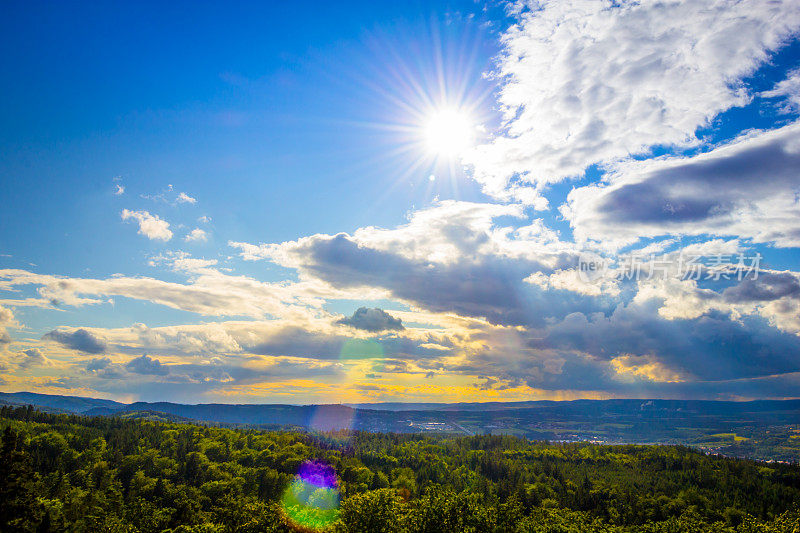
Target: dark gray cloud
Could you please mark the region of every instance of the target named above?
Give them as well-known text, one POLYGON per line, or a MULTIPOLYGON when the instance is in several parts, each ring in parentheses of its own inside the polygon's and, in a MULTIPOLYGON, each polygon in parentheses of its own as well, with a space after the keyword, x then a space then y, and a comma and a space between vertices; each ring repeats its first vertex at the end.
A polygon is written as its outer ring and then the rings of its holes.
POLYGON ((486 316, 498 323, 524 323, 524 304, 518 289, 523 278, 531 273, 521 265, 516 265, 518 272, 513 272, 515 265, 510 263, 506 271, 491 263, 467 263, 456 265, 440 265, 430 268, 430 264, 414 261, 393 253, 362 246, 347 235, 340 234, 330 239, 318 238, 307 242, 307 261, 303 266, 320 278, 343 287, 352 287, 364 285, 389 288, 399 298, 423 304, 432 311, 452 311, 469 316, 486 316))
POLYGON ((493 388, 498 382, 497 380, 484 376, 479 376, 478 379, 486 380, 482 383, 475 383, 474 386, 480 390, 484 391, 493 389, 493 388))
POLYGON ((107 357, 103 357, 101 358, 96 358, 89 361, 86 365, 86 370, 92 372, 105 369, 109 367, 112 363, 111 359, 107 357))
POLYGON ((92 375, 107 380, 117 380, 129 377, 130 373, 126 369, 125 365, 113 363, 111 359, 107 357, 100 357, 88 361, 85 367, 87 372, 92 375))
POLYGON ((343 366, 336 362, 321 363, 315 362, 278 361, 273 364, 258 366, 244 366, 218 359, 200 363, 178 363, 167 366, 147 356, 143 356, 123 364, 115 363, 105 357, 93 359, 86 364, 87 372, 78 375, 61 378, 64 384, 70 388, 91 387, 96 390, 113 394, 132 393, 144 401, 178 401, 186 403, 197 403, 198 396, 210 392, 217 391, 222 387, 246 386, 258 383, 273 383, 300 378, 307 379, 312 378, 328 384, 343 382, 347 377, 343 366))
POLYGON ((159 360, 150 358, 147 354, 131 360, 126 365, 127 370, 134 373, 146 375, 158 375, 163 376, 169 374, 170 370, 167 366, 163 365, 159 360))
POLYGON ((405 361, 401 360, 393 360, 389 359, 389 360, 382 361, 375 365, 374 370, 385 373, 407 373, 411 371, 409 364, 405 361))
POLYGON ((404 330, 401 319, 394 317, 385 311, 379 308, 374 308, 360 307, 354 312, 352 316, 343 318, 337 321, 337 323, 350 326, 359 329, 371 332, 377 332, 389 330, 404 330))
MULTIPOLYGON (((407 258, 397 253, 371 248, 344 233, 333 236, 319 235, 305 239, 292 253, 301 270, 339 287, 348 288, 367 286, 387 288, 397 297, 434 312, 452 312, 464 316, 489 319, 492 323, 511 325, 543 324, 548 318, 561 317, 576 310, 587 311, 607 310, 607 304, 600 299, 566 291, 546 292, 522 280, 534 272, 553 270, 534 260, 515 259, 492 255, 479 255, 476 248, 465 248, 467 242, 483 242, 475 237, 460 236, 459 247, 470 259, 444 264, 407 258)), ((565 255, 559 259, 561 268, 568 268, 577 261, 574 257, 565 255)))
MULTIPOLYGON (((85 368, 91 376, 105 380, 118 380, 114 385, 118 390, 127 390, 150 383, 167 383, 178 386, 187 387, 195 386, 207 389, 223 384, 237 385, 257 383, 266 380, 321 377, 327 380, 337 379, 343 376, 342 367, 337 363, 312 364, 282 361, 260 367, 246 367, 216 359, 210 362, 196 363, 181 363, 166 365, 147 355, 143 355, 124 364, 115 363, 108 357, 95 358, 87 362, 85 368), (133 383, 130 387, 122 382, 133 383)), ((93 380, 93 386, 102 386, 93 380)), ((73 386, 83 386, 74 382, 73 386)))
POLYGON ((608 360, 621 355, 651 355, 669 368, 690 374, 697 379, 707 381, 758 377, 800 371, 800 339, 794 334, 779 331, 763 319, 750 317, 734 320, 727 314, 711 312, 696 319, 686 320, 661 318, 652 306, 621 306, 610 316, 597 315, 588 317, 580 313, 568 316, 565 320, 548 328, 541 337, 530 341, 530 345, 537 349, 556 349, 561 351, 586 353, 602 360, 608 360))
POLYGON ((623 163, 614 171, 608 185, 591 185, 573 190, 564 209, 574 228, 577 238, 609 242, 629 243, 641 238, 671 235, 714 235, 750 238, 755 242, 775 242, 778 246, 789 247, 800 245, 800 227, 797 223, 796 205, 800 176, 797 170, 800 166, 800 122, 776 130, 757 133, 698 156, 623 163))
POLYGON ((736 285, 728 288, 723 293, 724 298, 728 303, 762 302, 774 301, 785 297, 800 298, 800 281, 794 274, 787 272, 772 273, 768 272, 761 272, 756 279, 748 278, 744 279, 736 285))
POLYGON ((54 330, 44 335, 43 339, 53 340, 71 349, 91 354, 97 354, 105 352, 107 346, 104 340, 97 337, 90 332, 82 328, 71 332, 62 330, 54 330))
POLYGON ((791 188, 800 183, 800 177, 796 171, 800 166, 800 152, 788 152, 781 142, 746 147, 728 157, 692 160, 682 165, 666 167, 651 174, 642 182, 623 186, 606 195, 599 207, 609 219, 621 222, 646 222, 671 223, 694 222, 727 215, 744 199, 757 197, 776 188, 791 188), (760 176, 769 179, 767 183, 761 179, 754 179, 760 176))
POLYGON ((607 361, 567 353, 560 373, 541 372, 541 367, 529 360, 530 366, 506 366, 507 374, 498 376, 498 383, 490 385, 497 390, 523 383, 539 390, 559 392, 567 390, 580 391, 596 391, 617 397, 640 398, 744 399, 751 398, 796 398, 800 389, 800 372, 749 378, 723 379, 688 379, 681 381, 654 381, 641 376, 620 376, 607 361))

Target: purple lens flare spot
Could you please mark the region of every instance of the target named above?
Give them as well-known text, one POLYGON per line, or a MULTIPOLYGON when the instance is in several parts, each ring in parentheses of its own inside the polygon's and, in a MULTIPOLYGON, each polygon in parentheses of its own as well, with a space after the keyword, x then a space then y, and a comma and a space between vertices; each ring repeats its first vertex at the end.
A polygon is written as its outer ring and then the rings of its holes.
POLYGON ((338 488, 338 482, 335 471, 333 467, 319 460, 312 460, 302 463, 297 474, 297 478, 302 481, 321 488, 329 488, 331 489, 338 488))

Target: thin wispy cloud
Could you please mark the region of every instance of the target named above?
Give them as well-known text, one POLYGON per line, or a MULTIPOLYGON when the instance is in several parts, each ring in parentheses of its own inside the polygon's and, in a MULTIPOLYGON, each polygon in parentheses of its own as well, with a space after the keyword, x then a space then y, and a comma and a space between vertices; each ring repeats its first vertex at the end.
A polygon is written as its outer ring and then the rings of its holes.
POLYGON ((188 195, 184 192, 180 192, 177 197, 176 202, 180 204, 181 203, 195 204, 197 201, 196 199, 188 195))
POLYGON ((119 196, 123 195, 125 192, 125 188, 122 183, 122 178, 118 176, 113 179, 115 188, 114 191, 114 195, 119 196))

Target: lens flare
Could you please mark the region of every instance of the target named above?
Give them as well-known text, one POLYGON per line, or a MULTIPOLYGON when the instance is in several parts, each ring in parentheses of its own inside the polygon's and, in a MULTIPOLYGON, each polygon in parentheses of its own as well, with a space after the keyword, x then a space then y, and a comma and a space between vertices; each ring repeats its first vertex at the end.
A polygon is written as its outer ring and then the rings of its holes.
POLYGON ((382 364, 384 356, 383 346, 379 341, 372 339, 353 338, 345 341, 342 346, 340 353, 340 360, 344 361, 363 360, 371 360, 378 364, 382 364))
POLYGON ((286 490, 282 498, 282 507, 285 515, 296 529, 300 531, 315 532, 323 531, 338 519, 340 497, 338 480, 333 467, 321 461, 313 460, 302 463, 295 478, 286 490))
MULTIPOLYGON (((343 342, 340 352, 339 360, 343 365, 356 367, 356 372, 365 372, 369 375, 375 372, 380 372, 385 368, 384 349, 380 341, 368 338, 351 338, 343 342)), ((355 429, 357 422, 357 410, 341 405, 320 405, 311 410, 307 426, 316 431, 334 431, 355 429)))

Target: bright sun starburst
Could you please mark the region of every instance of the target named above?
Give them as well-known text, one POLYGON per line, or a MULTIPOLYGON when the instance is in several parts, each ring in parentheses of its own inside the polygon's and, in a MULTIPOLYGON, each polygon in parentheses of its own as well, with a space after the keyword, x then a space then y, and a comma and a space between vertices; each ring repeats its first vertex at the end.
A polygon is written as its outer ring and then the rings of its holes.
POLYGON ((428 152, 438 157, 457 158, 472 146, 475 141, 475 125, 467 113, 455 108, 438 109, 430 115, 423 128, 424 143, 428 152))

